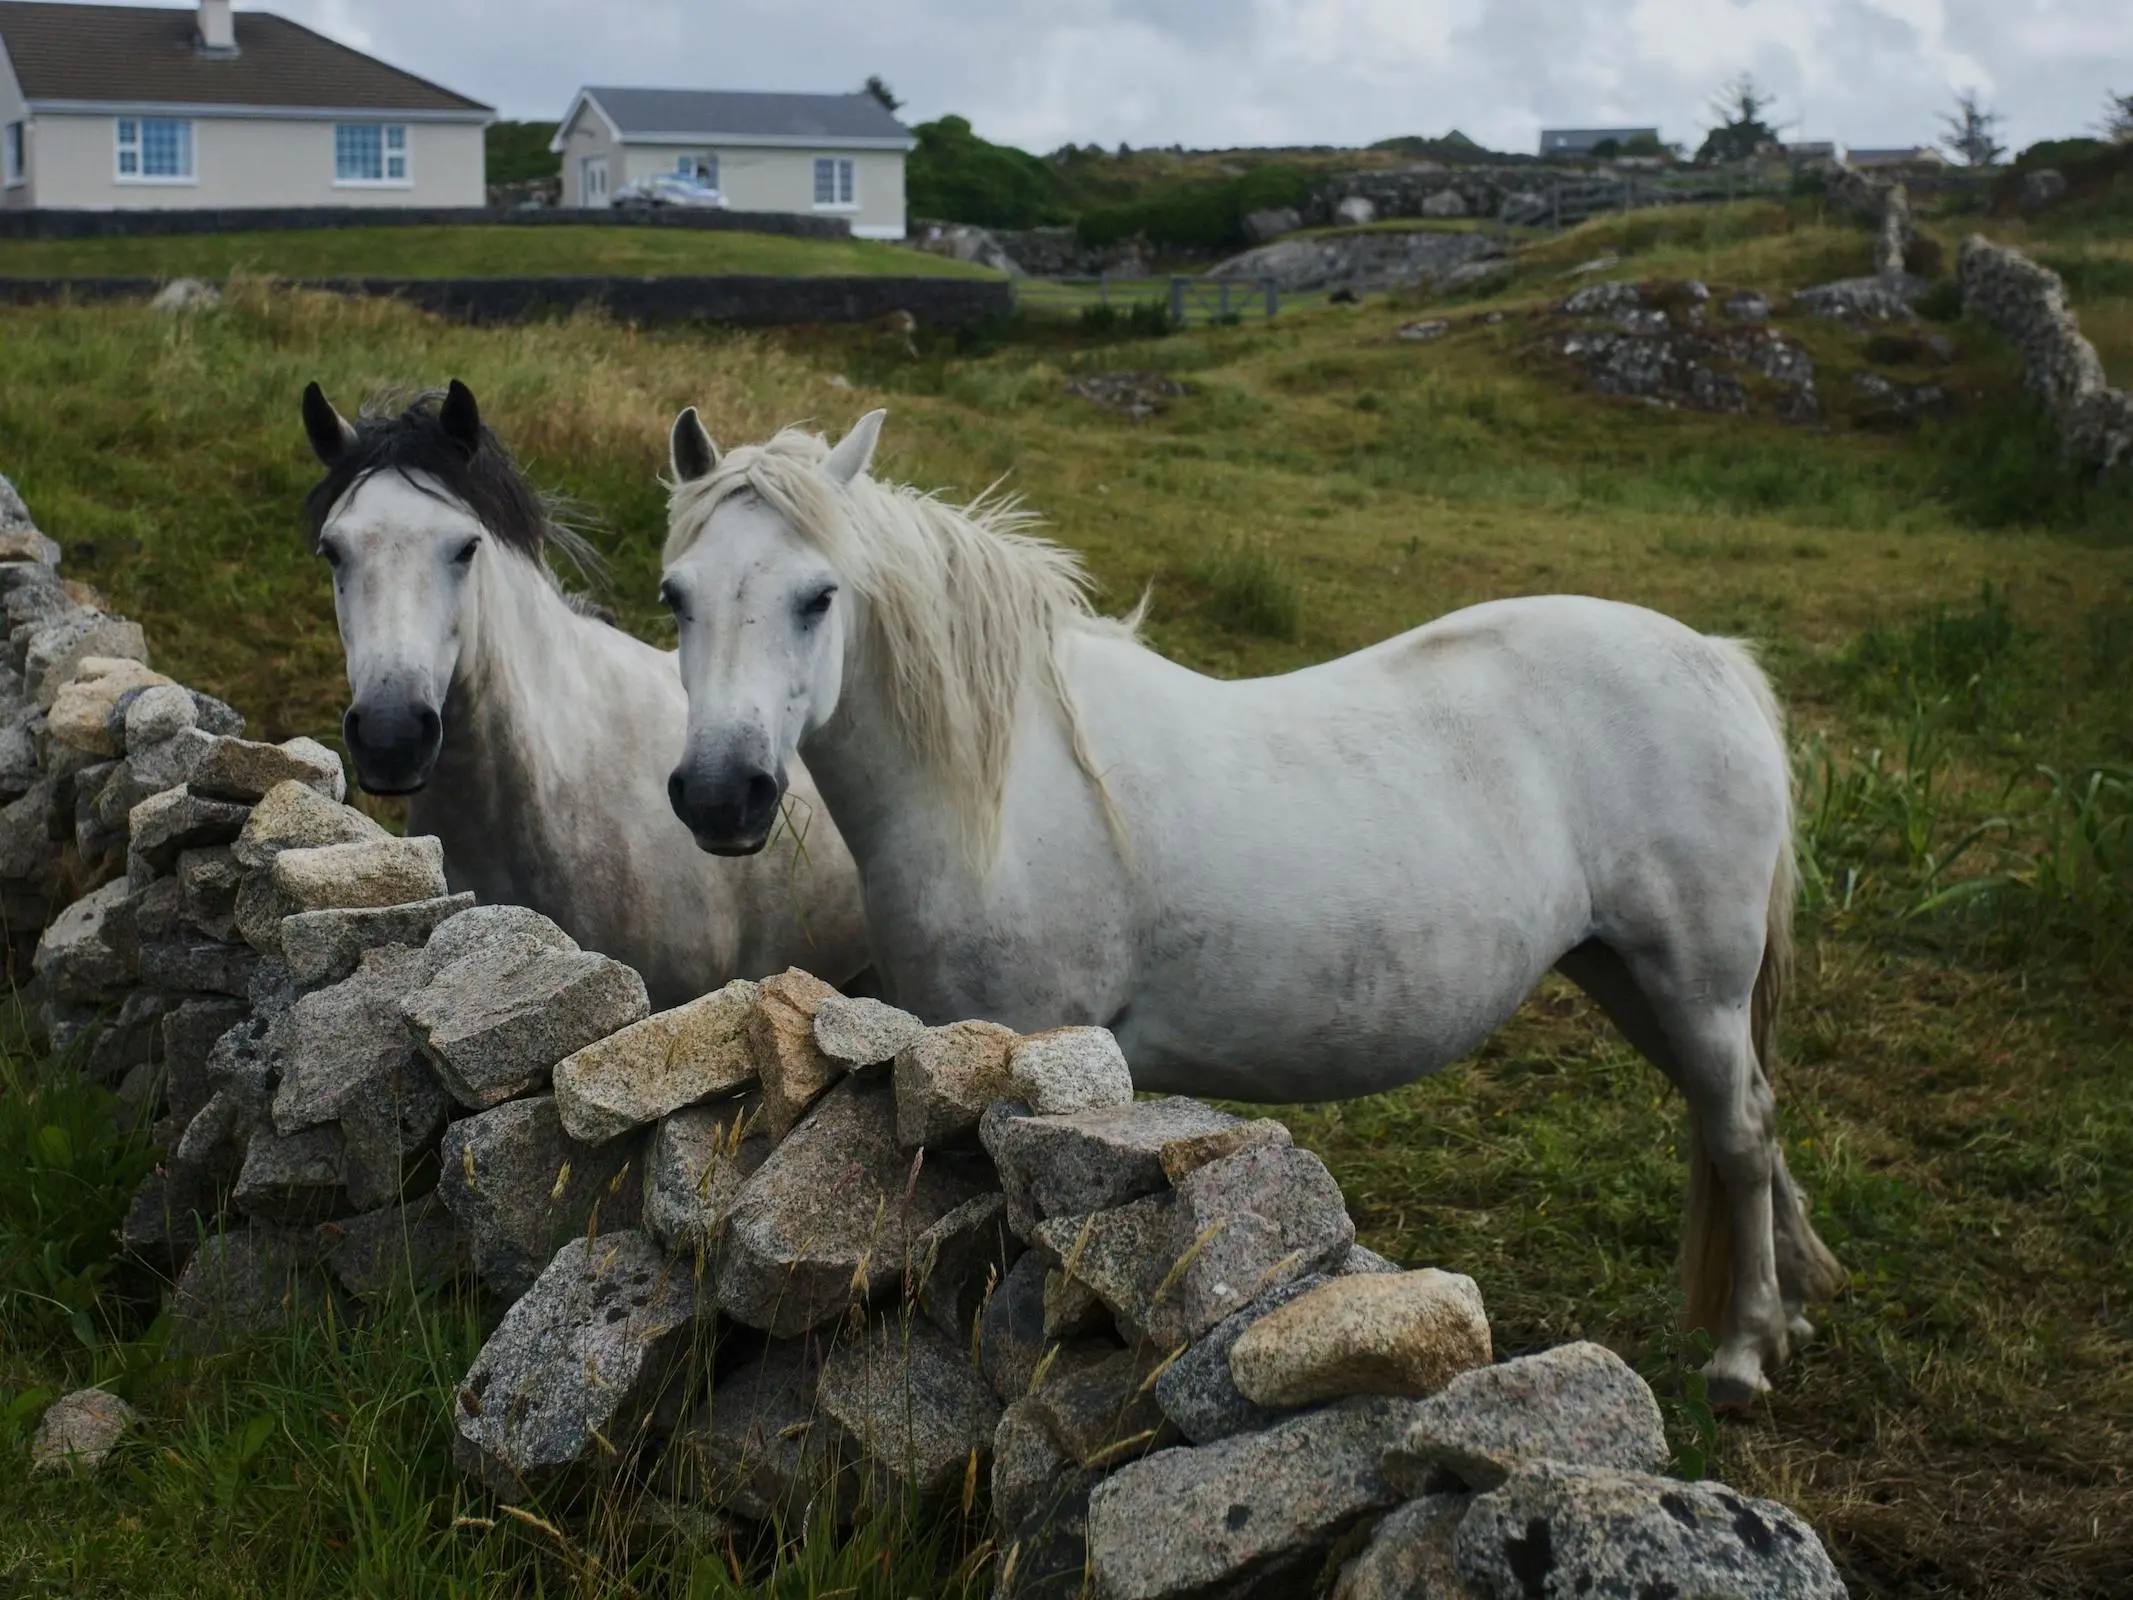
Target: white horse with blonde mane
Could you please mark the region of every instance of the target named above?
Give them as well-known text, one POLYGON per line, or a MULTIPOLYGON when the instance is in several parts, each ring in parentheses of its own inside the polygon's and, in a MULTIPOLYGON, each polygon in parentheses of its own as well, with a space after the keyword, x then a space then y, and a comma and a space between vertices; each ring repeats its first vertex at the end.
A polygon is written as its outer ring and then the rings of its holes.
POLYGON ((1640 608, 1581 597, 1530 598, 1479 605, 1340 660, 1272 679, 1216 682, 1165 660, 1092 611, 1077 558, 1035 538, 1011 501, 958 508, 866 475, 884 414, 870 413, 834 448, 795 430, 720 457, 692 408, 676 420, 665 598, 677 617, 690 732, 670 785, 676 811, 706 850, 749 850, 769 837, 787 774, 801 755, 859 865, 869 931, 885 996, 932 1022, 984 1016, 1021 1030, 1094 1022, 1116 1033, 1139 1087, 1264 1102, 1337 1099, 1388 1090, 1461 1058, 1511 1015, 1552 967, 1583 986, 1684 1095, 1691 1116, 1687 1315, 1716 1336, 1712 1396, 1741 1405, 1811 1329, 1802 1309, 1840 1281, 1784 1166, 1768 1075, 1795 893, 1789 769, 1780 708, 1747 649, 1640 608))

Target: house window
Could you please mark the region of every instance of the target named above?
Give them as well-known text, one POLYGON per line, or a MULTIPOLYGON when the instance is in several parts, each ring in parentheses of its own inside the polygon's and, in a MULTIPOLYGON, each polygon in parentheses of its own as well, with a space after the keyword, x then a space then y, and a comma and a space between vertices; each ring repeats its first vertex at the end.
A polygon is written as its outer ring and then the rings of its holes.
POLYGON ((0 145, 0 173, 4 173, 4 181, 7 186, 17 186, 25 181, 25 124, 19 120, 7 124, 4 133, 4 145, 0 145))
POLYGON ((148 182, 189 182, 194 179, 193 125, 190 120, 163 118, 121 118, 116 121, 116 173, 121 180, 148 182))
POLYGON ((714 153, 686 153, 677 158, 676 171, 679 176, 702 187, 716 192, 719 188, 719 156, 714 153))
POLYGON ((409 183, 407 131, 403 124, 336 124, 334 132, 335 184, 401 186, 409 183))
POLYGON ((817 209, 855 207, 855 162, 849 158, 819 158, 814 161, 814 204, 817 209))

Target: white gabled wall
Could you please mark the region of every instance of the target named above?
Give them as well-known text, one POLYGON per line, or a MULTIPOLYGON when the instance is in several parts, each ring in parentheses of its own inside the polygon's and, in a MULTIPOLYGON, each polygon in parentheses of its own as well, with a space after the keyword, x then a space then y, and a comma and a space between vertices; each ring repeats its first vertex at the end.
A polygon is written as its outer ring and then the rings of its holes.
MULTIPOLYGON (((34 206, 36 185, 35 128, 25 128, 23 182, 13 187, 0 188, 0 209, 28 209, 34 206)), ((6 51, 4 41, 0 41, 0 130, 15 122, 29 122, 29 113, 6 51)))

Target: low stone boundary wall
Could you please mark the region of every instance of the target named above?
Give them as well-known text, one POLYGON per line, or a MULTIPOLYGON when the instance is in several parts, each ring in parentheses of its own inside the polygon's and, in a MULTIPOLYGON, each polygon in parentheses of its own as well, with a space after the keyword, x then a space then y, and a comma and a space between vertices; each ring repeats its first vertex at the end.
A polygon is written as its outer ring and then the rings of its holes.
POLYGON ((742 231, 812 238, 849 238, 851 229, 845 219, 809 215, 678 208, 625 208, 573 210, 519 207, 326 207, 100 210, 43 209, 0 212, 0 239, 81 239, 422 225, 650 227, 713 231, 742 231))
MULTIPOLYGON (((1462 1596, 1631 1592, 1832 1600, 1845 1591, 1814 1532, 1783 1506, 1669 1476, 1661 1412, 1646 1382, 1604 1346, 1576 1343, 1498 1363, 1479 1287, 1454 1271, 1402 1269, 1359 1245, 1336 1180, 1277 1120, 1245 1119, 1186 1098, 1140 1100, 1111 1034, 1080 1026, 1023 1036, 984 1020, 936 1026, 793 970, 650 1015, 642 978, 532 911, 448 893, 437 839, 394 837, 346 804, 340 762, 313 741, 249 742, 234 711, 151 670, 141 630, 56 573, 58 554, 0 479, 0 774, 15 793, 0 820, 11 951, 29 957, 35 1015, 152 1130, 162 1161, 133 1199, 120 1239, 136 1294, 152 1305, 169 1292, 175 1347, 197 1353, 313 1317, 400 1314, 406 1292, 468 1280, 502 1313, 450 1402, 457 1462, 502 1500, 607 1481, 687 1517, 852 1521, 867 1504, 971 1505, 989 1483, 998 1596, 1170 1600, 1213 1595, 1462 1596)), ((79 1391, 49 1409, 32 1452, 37 1466, 87 1472, 139 1416, 103 1390, 79 1391)))
MULTIPOLYGON (((1013 290, 1006 280, 929 276, 821 276, 736 275, 635 277, 602 275, 507 278, 342 278, 279 280, 284 286, 403 300, 435 313, 478 324, 520 322, 597 307, 624 321, 661 322, 696 320, 754 326, 866 321, 903 311, 926 326, 963 326, 1013 314, 1013 290)), ((105 277, 0 277, 0 303, 24 304, 152 297, 165 285, 162 279, 105 277)))
POLYGON ((2016 346, 2022 357, 2024 386, 2049 410, 2070 458, 2104 471, 2133 461, 2133 393, 2109 385, 2094 347, 2081 333, 2059 276, 2014 250, 1972 234, 1960 249, 1957 274, 1966 313, 1989 325, 2016 346))

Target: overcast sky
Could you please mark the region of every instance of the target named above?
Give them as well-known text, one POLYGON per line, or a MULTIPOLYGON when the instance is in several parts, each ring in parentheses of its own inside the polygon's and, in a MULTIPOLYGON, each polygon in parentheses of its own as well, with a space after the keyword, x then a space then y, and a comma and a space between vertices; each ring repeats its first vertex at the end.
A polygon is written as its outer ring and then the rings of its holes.
POLYGON ((1879 147, 1934 139, 1954 87, 1974 87, 2003 115, 2010 145, 2091 130, 2109 87, 2133 93, 2133 0, 565 0, 274 0, 266 6, 523 118, 557 118, 580 83, 840 91, 879 72, 906 101, 907 122, 960 111, 986 136, 1042 152, 1066 143, 1206 146, 1367 142, 1392 135, 1460 129, 1495 148, 1530 150, 1541 125, 1657 124, 1669 140, 1698 141, 1714 88, 1745 69, 1776 94, 1788 135, 1879 147))

